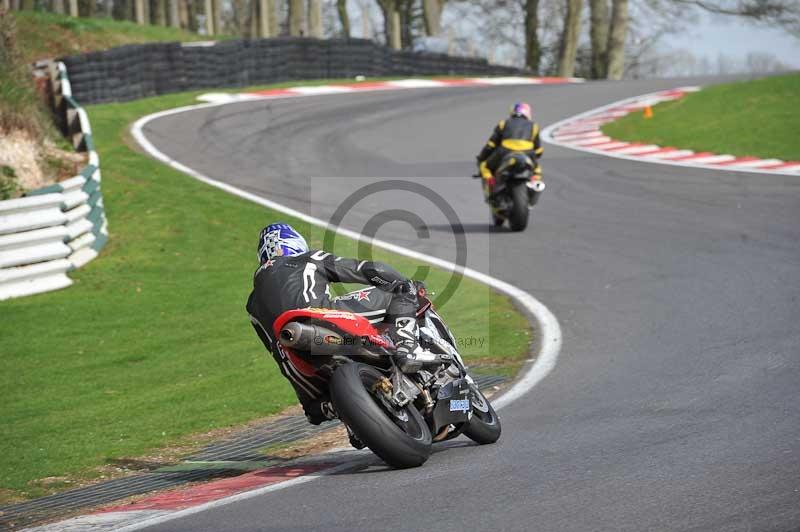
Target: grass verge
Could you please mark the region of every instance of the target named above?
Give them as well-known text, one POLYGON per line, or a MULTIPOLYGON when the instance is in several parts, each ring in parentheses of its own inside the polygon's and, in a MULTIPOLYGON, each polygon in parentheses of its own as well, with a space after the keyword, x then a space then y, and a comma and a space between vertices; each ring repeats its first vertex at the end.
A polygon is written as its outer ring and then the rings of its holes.
POLYGON ((52 58, 105 49, 121 45, 163 41, 179 41, 183 42, 219 39, 220 37, 210 37, 175 28, 155 25, 141 25, 128 21, 120 21, 107 18, 79 18, 45 12, 19 11, 15 13, 18 23, 20 47, 26 62, 33 62, 40 59, 52 58))
POLYGON ((650 119, 644 119, 641 113, 633 113, 602 127, 602 131, 611 138, 725 154, 800 161, 800 141, 797 132, 800 127, 800 74, 789 74, 750 81, 712 86, 675 101, 661 103, 653 108, 654 116, 650 119))
MULTIPOLYGON (((270 415, 295 402, 294 394, 253 332, 244 309, 253 271, 257 232, 270 220, 287 220, 309 235, 312 247, 321 245, 322 230, 209 187, 131 149, 126 139, 128 124, 142 115, 194 102, 197 92, 168 95, 134 102, 88 107, 102 166, 105 203, 112 235, 100 258, 72 274, 76 285, 62 291, 0 303, 0 346, 3 434, 0 446, 0 502, 39 496, 99 475, 103 465, 154 452, 184 442, 188 436, 270 415)), ((483 337, 486 343, 470 345, 463 352, 468 360, 502 364, 505 368, 518 366, 526 355, 531 333, 526 320, 507 299, 466 278, 442 312, 457 335, 483 337)), ((409 275, 417 269, 416 262, 375 249, 374 258, 392 263, 409 275)), ((444 287, 450 274, 433 268, 425 281, 432 291, 444 287)), ((356 242, 338 238, 336 253, 357 256, 356 242)))

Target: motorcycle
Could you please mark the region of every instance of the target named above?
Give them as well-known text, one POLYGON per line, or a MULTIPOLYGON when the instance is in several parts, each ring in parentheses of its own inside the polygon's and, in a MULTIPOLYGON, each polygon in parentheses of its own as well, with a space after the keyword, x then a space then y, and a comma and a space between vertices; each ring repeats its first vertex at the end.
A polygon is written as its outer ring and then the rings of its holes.
POLYGON ((483 182, 484 192, 491 209, 492 219, 495 226, 500 227, 507 220, 512 231, 522 231, 527 227, 530 209, 537 203, 541 194, 545 189, 545 183, 538 179, 534 179, 536 164, 527 154, 520 152, 511 152, 503 158, 495 173, 495 184, 490 193, 487 182, 483 182))
POLYGON ((499 417, 469 374, 456 346, 456 340, 434 308, 420 282, 417 286, 419 305, 416 315, 419 327, 419 344, 426 350, 418 359, 424 362, 423 367, 415 373, 402 373, 392 358, 396 348, 385 332, 386 324, 372 324, 362 315, 340 310, 309 308, 284 312, 273 325, 279 348, 302 375, 324 379, 337 417, 346 425, 348 432, 388 464, 396 468, 419 467, 429 458, 433 443, 452 439, 463 434, 479 444, 493 444, 501 435, 499 417))

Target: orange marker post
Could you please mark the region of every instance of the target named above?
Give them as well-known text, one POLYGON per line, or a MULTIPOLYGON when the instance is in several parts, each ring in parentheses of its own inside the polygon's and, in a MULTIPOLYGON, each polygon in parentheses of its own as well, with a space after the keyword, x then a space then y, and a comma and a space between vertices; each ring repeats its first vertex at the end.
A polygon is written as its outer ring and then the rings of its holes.
POLYGON ((644 108, 643 113, 643 117, 646 119, 651 119, 653 116, 653 112, 652 107, 648 105, 644 108))

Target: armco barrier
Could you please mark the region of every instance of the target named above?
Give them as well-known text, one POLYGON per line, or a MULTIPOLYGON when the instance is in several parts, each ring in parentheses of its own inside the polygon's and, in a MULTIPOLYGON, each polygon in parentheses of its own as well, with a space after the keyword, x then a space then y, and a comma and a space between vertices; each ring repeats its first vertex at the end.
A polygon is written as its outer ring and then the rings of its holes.
POLYGON ((88 117, 84 109, 73 99, 70 81, 63 63, 51 64, 54 101, 54 106, 62 124, 77 150, 87 150, 90 162, 77 176, 51 186, 28 192, 25 197, 0 202, 0 300, 54 290, 68 286, 73 283, 66 274, 94 259, 109 238, 100 185, 99 157, 95 150, 88 117))
POLYGON ((439 54, 426 54, 393 50, 365 39, 339 39, 321 40, 309 38, 288 37, 282 38, 191 43, 153 43, 123 46, 104 51, 66 57, 62 59, 69 70, 76 99, 86 103, 95 103, 130 100, 167 93, 206 88, 239 87, 295 80, 350 78, 360 75, 367 77, 437 75, 490 76, 512 76, 529 74, 518 69, 488 64, 484 59, 456 57, 439 54))

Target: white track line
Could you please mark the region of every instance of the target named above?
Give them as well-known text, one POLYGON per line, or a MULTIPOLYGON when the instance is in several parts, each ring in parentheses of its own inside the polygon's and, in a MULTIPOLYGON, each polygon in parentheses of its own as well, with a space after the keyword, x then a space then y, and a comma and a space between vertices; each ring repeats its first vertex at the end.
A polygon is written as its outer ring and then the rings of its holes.
MULTIPOLYGON (((200 109, 224 105, 230 102, 193 105, 163 111, 142 117, 133 124, 131 132, 138 144, 151 156, 200 181, 242 198, 299 219, 316 226, 332 230, 337 234, 369 243, 395 253, 458 273, 483 283, 508 296, 538 322, 541 340, 540 350, 535 360, 520 378, 506 391, 492 403, 496 409, 501 409, 526 394, 555 367, 562 342, 560 326, 555 316, 545 305, 526 292, 506 282, 473 269, 459 266, 455 263, 434 257, 382 240, 365 237, 361 234, 345 228, 333 226, 322 220, 220 181, 211 178, 171 158, 156 148, 144 135, 143 128, 150 122, 159 118, 200 109)), ((313 480, 325 473, 306 476, 228 497, 120 529, 128 532, 181 517, 313 480)), ((330 473, 353 466, 352 462, 326 471, 330 473)))

